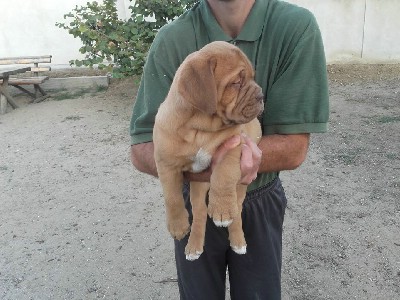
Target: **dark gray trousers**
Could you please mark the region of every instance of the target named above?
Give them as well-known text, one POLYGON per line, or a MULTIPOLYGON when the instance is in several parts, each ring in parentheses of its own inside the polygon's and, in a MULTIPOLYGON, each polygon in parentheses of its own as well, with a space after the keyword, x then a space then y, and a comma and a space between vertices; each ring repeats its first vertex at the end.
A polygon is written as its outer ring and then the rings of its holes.
MULTIPOLYGON (((278 178, 265 186, 248 193, 244 202, 242 215, 244 232, 247 244, 247 253, 243 255, 237 254, 230 249, 227 229, 215 226, 211 218, 207 220, 204 251, 198 260, 192 261, 186 260, 184 250, 188 240, 188 235, 180 241, 175 241, 175 254, 178 278, 178 282, 181 299, 189 300, 224 300, 226 287, 226 270, 229 270, 230 292, 231 300, 252 300, 256 299, 271 300, 281 300, 281 273, 282 251, 282 228, 287 200, 280 180, 278 178)), ((188 187, 184 187, 184 196, 189 214, 191 219, 191 208, 188 187)))

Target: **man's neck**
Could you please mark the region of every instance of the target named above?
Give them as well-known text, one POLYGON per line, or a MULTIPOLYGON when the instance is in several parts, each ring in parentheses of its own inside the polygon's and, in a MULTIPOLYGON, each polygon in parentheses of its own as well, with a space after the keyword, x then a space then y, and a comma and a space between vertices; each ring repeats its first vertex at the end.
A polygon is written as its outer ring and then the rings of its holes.
POLYGON ((237 37, 242 29, 251 9, 254 4, 255 0, 207 0, 214 15, 217 21, 225 33, 233 38, 237 37))

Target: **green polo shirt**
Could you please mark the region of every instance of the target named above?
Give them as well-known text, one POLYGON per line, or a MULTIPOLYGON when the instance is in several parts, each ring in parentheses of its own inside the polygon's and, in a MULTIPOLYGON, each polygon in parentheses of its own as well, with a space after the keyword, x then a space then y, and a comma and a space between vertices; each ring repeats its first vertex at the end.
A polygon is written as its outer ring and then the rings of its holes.
MULTIPOLYGON (((262 88, 265 95, 266 108, 261 119, 264 135, 277 134, 317 133, 326 131, 329 112, 327 75, 324 51, 321 35, 314 16, 306 9, 279 0, 256 0, 240 34, 234 40, 224 33, 212 13, 206 0, 201 0, 197 5, 177 19, 160 29, 149 51, 132 116, 130 131, 132 145, 151 141, 155 115, 161 102, 165 99, 177 68, 189 54, 200 49, 205 45, 216 40, 225 41, 235 44, 248 56, 255 69, 255 80, 262 88)), ((250 185, 249 190, 262 186, 277 177, 279 173, 263 173, 250 185)))

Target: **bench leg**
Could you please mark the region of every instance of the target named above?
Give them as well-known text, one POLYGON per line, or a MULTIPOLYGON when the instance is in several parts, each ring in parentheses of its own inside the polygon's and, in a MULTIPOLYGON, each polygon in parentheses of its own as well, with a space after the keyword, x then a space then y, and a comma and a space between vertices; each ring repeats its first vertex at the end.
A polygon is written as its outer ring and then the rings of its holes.
POLYGON ((39 95, 39 85, 34 84, 35 95, 35 99, 37 99, 39 95))
POLYGON ((38 95, 38 91, 40 91, 40 92, 44 97, 46 94, 46 92, 39 86, 41 85, 35 85, 35 91, 38 95))
POLYGON ((22 87, 18 85, 14 85, 14 83, 12 86, 29 95, 30 97, 35 98, 35 94, 22 87))
POLYGON ((0 94, 0 115, 5 114, 7 109, 7 101, 6 97, 2 94, 0 94))
POLYGON ((23 87, 16 84, 12 84, 12 86, 18 89, 27 94, 32 98, 30 101, 30 103, 36 103, 40 102, 49 97, 49 96, 39 85, 35 84, 34 83, 35 92, 33 93, 24 88, 23 87), (42 96, 39 95, 39 91, 42 95, 42 96))
POLYGON ((2 86, 0 86, 0 94, 2 98, 4 96, 10 104, 14 109, 18 108, 18 106, 15 102, 11 95, 10 95, 6 89, 6 87, 2 86))
POLYGON ((33 100, 33 103, 37 103, 41 102, 46 99, 50 97, 50 95, 46 95, 48 94, 45 95, 40 97, 33 100))
POLYGON ((39 86, 41 85, 34 85, 35 89, 35 99, 33 101, 34 103, 38 103, 44 100, 50 96, 39 86), (43 95, 40 98, 39 96, 38 98, 39 92, 43 95))

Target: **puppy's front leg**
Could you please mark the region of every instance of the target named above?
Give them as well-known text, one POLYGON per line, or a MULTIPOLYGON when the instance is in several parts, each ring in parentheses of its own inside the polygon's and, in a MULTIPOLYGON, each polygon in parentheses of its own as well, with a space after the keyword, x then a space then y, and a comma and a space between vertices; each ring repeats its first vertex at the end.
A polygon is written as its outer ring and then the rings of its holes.
POLYGON ((214 168, 210 180, 211 188, 210 186, 209 198, 208 213, 216 225, 226 227, 230 225, 233 219, 238 213, 237 198, 236 187, 241 177, 240 163, 241 147, 237 147, 227 152, 222 161, 217 164, 214 168))
POLYGON ((190 197, 192 208, 193 219, 189 238, 188 243, 185 249, 186 258, 189 260, 194 260, 199 258, 203 251, 204 242, 206 226, 207 218, 207 208, 206 201, 207 191, 209 190, 210 184, 206 182, 190 182, 190 197))
POLYGON ((247 246, 242 226, 242 216, 241 216, 244 198, 245 198, 247 189, 247 185, 237 184, 237 194, 238 214, 233 220, 232 224, 228 227, 229 235, 230 245, 233 251, 239 254, 245 254, 247 246))
POLYGON ((182 172, 177 171, 175 172, 170 170, 164 169, 160 166, 158 169, 158 174, 162 185, 165 201, 166 211, 166 215, 167 227, 172 237, 179 240, 183 238, 190 230, 190 226, 188 218, 189 216, 184 204, 184 201, 182 193, 183 181, 183 176, 182 172))

